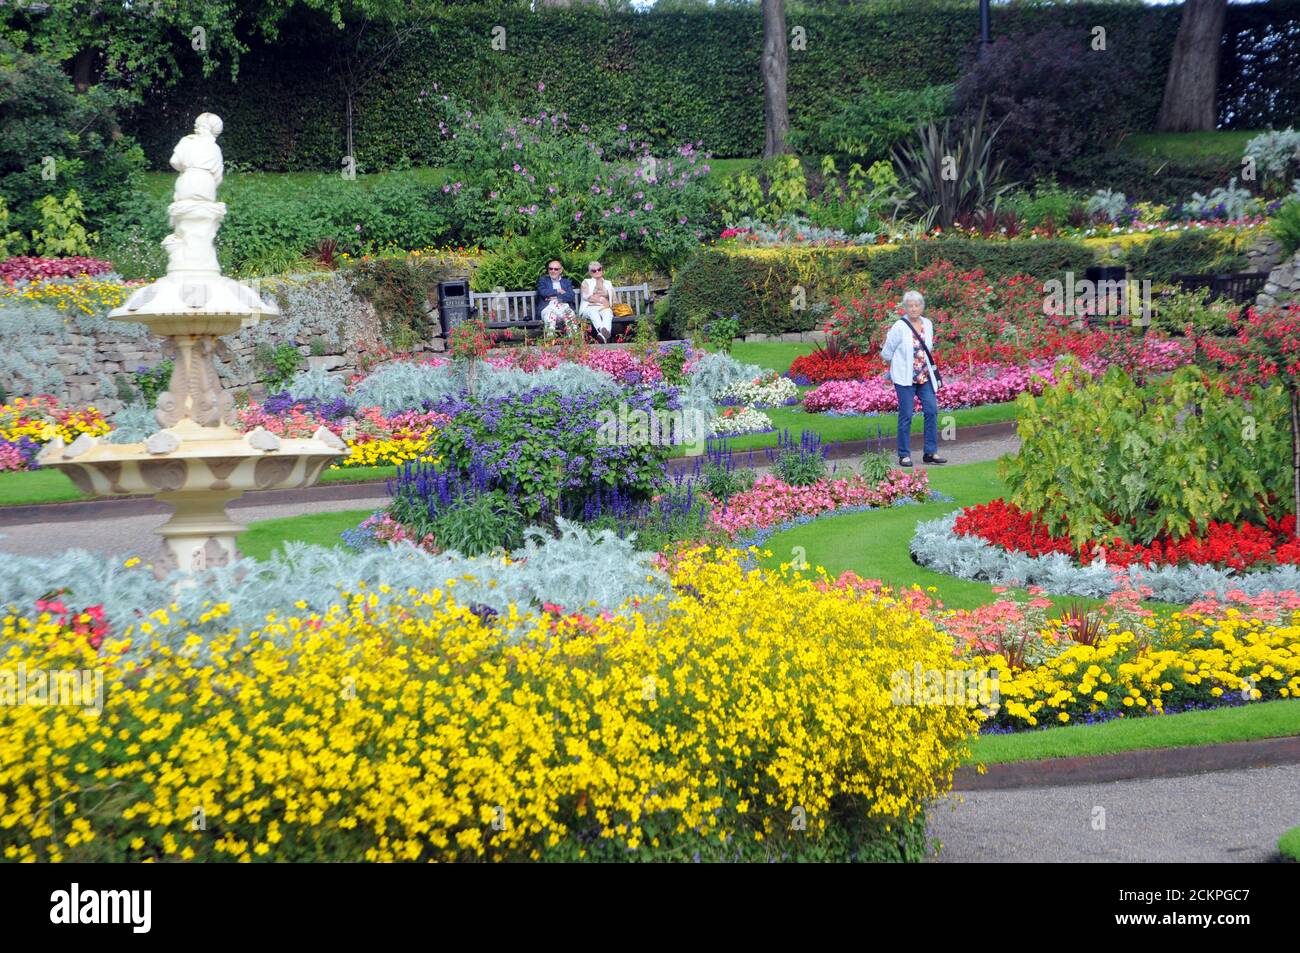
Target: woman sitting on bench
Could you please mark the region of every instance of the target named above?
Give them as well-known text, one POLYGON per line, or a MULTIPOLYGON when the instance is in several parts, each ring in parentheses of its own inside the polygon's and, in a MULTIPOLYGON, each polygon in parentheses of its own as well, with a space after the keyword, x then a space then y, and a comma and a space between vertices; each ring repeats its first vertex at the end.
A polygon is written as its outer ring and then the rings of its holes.
POLYGON ((604 278, 603 267, 599 261, 593 261, 588 265, 589 277, 581 283, 581 298, 580 315, 590 321, 597 337, 604 343, 608 343, 612 333, 612 321, 613 287, 611 282, 604 278))
POLYGON ((563 276, 563 264, 558 260, 551 260, 548 264, 547 275, 539 278, 534 301, 536 312, 542 320, 547 334, 552 335, 556 332, 557 322, 562 324, 573 318, 576 299, 573 285, 570 279, 563 276))

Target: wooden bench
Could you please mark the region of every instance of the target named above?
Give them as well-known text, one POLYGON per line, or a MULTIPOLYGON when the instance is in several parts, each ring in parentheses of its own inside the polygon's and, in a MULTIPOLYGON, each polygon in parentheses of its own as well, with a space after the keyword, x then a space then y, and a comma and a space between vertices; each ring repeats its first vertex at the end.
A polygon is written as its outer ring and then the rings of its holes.
MULTIPOLYGON (((469 310, 474 319, 482 321, 489 330, 521 331, 524 335, 542 330, 543 324, 540 315, 535 313, 534 289, 526 290, 497 290, 485 292, 470 292, 469 310)), ((613 338, 644 315, 653 314, 653 304, 648 283, 634 285, 613 287, 613 303, 626 303, 632 307, 634 315, 627 317, 614 316, 612 324, 613 338)), ((574 310, 581 320, 579 313, 581 305, 580 284, 575 282, 574 291, 578 306, 574 310)))

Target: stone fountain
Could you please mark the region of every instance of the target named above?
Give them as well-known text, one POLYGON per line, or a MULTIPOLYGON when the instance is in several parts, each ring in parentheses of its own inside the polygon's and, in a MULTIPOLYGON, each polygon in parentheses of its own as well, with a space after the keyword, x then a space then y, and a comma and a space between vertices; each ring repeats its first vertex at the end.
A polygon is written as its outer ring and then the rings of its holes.
POLYGON ((279 315, 278 308, 248 286, 221 275, 214 241, 227 207, 215 198, 223 176, 223 157, 215 139, 223 129, 220 117, 206 112, 196 119, 194 132, 178 142, 169 162, 179 173, 169 211, 172 233, 161 242, 169 258, 166 276, 134 292, 122 306, 110 312, 109 319, 142 323, 164 338, 163 353, 174 361, 169 388, 158 400, 155 417, 160 428, 141 444, 112 444, 84 434, 68 445, 56 439, 36 458, 41 465, 62 469, 83 493, 92 496, 150 494, 175 508, 172 516, 158 531, 163 538, 162 555, 152 561, 159 578, 174 570, 190 573, 238 560, 236 537, 244 528, 227 517, 225 506, 248 490, 304 488, 314 484, 324 466, 341 455, 346 445, 324 426, 309 439, 286 439, 259 428, 245 435, 235 428, 234 400, 221 386, 213 358, 219 337, 279 315))

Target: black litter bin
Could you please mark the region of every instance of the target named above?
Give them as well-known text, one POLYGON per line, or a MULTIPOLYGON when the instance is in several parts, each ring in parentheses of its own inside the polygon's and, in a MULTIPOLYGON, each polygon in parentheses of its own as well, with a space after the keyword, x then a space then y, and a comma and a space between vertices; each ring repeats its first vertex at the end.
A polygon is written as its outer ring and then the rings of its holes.
POLYGON ((438 300, 440 325, 444 338, 448 335, 451 329, 469 318, 470 314, 469 283, 467 279, 457 279, 440 282, 438 286, 438 300))
POLYGON ((1127 281, 1127 266, 1122 265, 1116 266, 1091 266, 1086 269, 1085 276, 1087 280, 1094 283, 1094 300, 1097 304, 1096 314, 1098 318, 1111 317, 1127 313, 1128 309, 1126 279, 1127 281))

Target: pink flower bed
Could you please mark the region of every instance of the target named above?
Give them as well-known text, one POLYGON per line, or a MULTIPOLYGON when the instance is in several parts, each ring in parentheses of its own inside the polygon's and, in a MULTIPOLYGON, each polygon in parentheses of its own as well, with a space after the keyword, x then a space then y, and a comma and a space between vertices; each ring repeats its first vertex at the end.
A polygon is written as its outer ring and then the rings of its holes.
POLYGON ((564 363, 577 363, 605 373, 618 380, 625 380, 630 372, 640 372, 640 381, 649 383, 662 380, 662 372, 652 357, 643 362, 631 351, 618 348, 591 349, 575 358, 566 357, 559 350, 527 351, 515 351, 490 355, 485 362, 496 367, 514 367, 528 372, 554 368, 564 363))
POLYGON ((744 531, 768 528, 803 517, 816 516, 842 508, 859 506, 884 507, 904 498, 925 499, 931 494, 926 471, 910 472, 896 469, 882 482, 873 485, 856 475, 846 479, 824 479, 808 486, 792 486, 769 474, 759 477, 750 490, 732 497, 726 505, 716 504, 710 514, 710 523, 732 536, 744 531))
POLYGON ((112 271, 112 265, 108 261, 82 256, 72 256, 61 258, 49 258, 26 256, 14 256, 0 263, 0 279, 11 283, 20 280, 36 281, 64 277, 91 276, 105 274, 112 271))
POLYGON ((260 404, 254 403, 238 411, 238 423, 242 430, 249 431, 260 426, 272 433, 289 438, 308 438, 322 425, 353 445, 380 439, 414 439, 446 424, 450 418, 437 412, 407 411, 386 417, 378 407, 359 408, 354 418, 328 419, 297 406, 279 414, 268 414, 260 404))
MULTIPOLYGON (((1053 361, 1033 363, 1027 366, 992 364, 976 365, 972 368, 942 370, 943 384, 937 395, 939 407, 955 409, 1010 401, 1026 391, 1038 396, 1048 384, 1055 384, 1061 357, 1053 361)), ((804 408, 810 412, 891 413, 897 410, 897 397, 892 383, 883 372, 879 377, 861 381, 828 381, 805 395, 804 408)), ((1138 369, 1145 373, 1164 373, 1186 364, 1189 350, 1182 343, 1162 340, 1153 342, 1143 350, 1138 369)), ((1102 373, 1111 362, 1099 359, 1088 359, 1081 362, 1083 369, 1092 374, 1102 373)), ((921 409, 918 398, 915 409, 921 409)))

